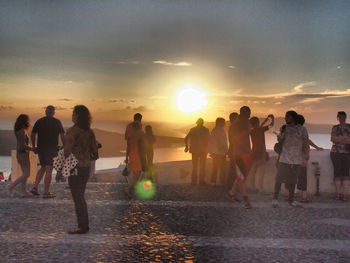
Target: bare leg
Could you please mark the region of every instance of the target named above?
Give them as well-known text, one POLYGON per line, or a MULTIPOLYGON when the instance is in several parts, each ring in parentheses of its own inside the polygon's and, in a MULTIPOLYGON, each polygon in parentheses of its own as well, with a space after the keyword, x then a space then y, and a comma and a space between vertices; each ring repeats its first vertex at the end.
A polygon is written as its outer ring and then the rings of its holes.
POLYGON ((349 187, 350 181, 348 180, 344 180, 343 183, 343 195, 344 195, 348 196, 349 194, 349 187))
POLYGON ((53 166, 45 166, 45 170, 44 187, 44 193, 49 193, 50 183, 51 185, 52 174, 53 166))
POLYGON ((343 193, 343 188, 341 180, 336 180, 335 183, 336 190, 336 194, 339 195, 343 193))
POLYGON ((8 188, 10 192, 19 184, 21 184, 21 191, 23 195, 27 195, 26 186, 27 179, 29 178, 30 174, 30 166, 21 166, 22 172, 23 174, 12 183, 8 188))
POLYGON ((38 187, 45 173, 45 166, 41 166, 41 167, 38 171, 37 173, 35 182, 33 188, 38 189, 38 187))

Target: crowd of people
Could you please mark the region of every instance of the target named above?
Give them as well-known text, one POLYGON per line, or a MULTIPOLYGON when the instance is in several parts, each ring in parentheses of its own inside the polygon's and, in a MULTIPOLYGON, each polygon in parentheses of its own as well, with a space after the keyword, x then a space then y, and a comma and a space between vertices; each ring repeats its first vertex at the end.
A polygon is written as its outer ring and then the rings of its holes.
MULTIPOLYGON (((68 173, 68 181, 75 206, 78 222, 78 228, 68 232, 72 234, 81 234, 89 232, 89 221, 87 207, 84 195, 87 182, 94 169, 94 163, 98 157, 98 149, 102 145, 97 141, 91 126, 91 115, 87 107, 83 105, 78 105, 73 108, 72 119, 73 125, 65 132, 60 121, 54 117, 56 109, 51 105, 46 107, 45 116, 36 121, 29 137, 30 127, 31 126, 29 116, 21 113, 16 120, 14 127, 14 131, 17 141, 17 159, 23 174, 8 186, 8 193, 12 197, 14 188, 20 184, 21 196, 40 195, 38 185, 44 176, 44 191, 41 195, 45 198, 51 198, 56 197, 50 190, 54 159, 63 156, 63 162, 70 160, 69 164, 63 166, 69 171, 61 171, 55 167, 58 173, 68 173), (30 163, 29 154, 30 150, 38 155, 40 167, 37 173, 35 182, 29 194, 27 190, 27 180, 30 174, 30 163), (58 146, 60 138, 63 146, 58 146)), ((226 132, 225 126, 226 122, 224 118, 217 118, 214 127, 211 132, 204 125, 204 120, 200 117, 194 126, 185 137, 185 152, 190 152, 192 156, 192 162, 191 185, 205 185, 209 183, 206 177, 206 165, 208 153, 212 160, 212 168, 210 178, 210 184, 215 186, 219 185, 227 187, 227 197, 233 201, 243 202, 244 208, 252 208, 248 195, 247 186, 256 191, 263 191, 265 166, 269 159, 265 142, 265 132, 274 126, 274 117, 271 113, 260 123, 259 118, 250 116, 252 112, 248 106, 242 106, 239 113, 234 112, 229 115, 230 124, 226 132), (229 165, 227 170, 227 157, 229 165)), ((304 126, 305 118, 294 111, 288 111, 285 115, 285 123, 276 134, 278 141, 275 146, 275 150, 278 154, 277 169, 272 206, 277 208, 279 195, 283 184, 288 193, 288 203, 292 208, 297 205, 294 195, 296 186, 302 193, 301 202, 310 202, 307 192, 307 167, 309 158, 310 146, 322 150, 309 139, 307 130, 304 126)), ((152 127, 148 125, 142 130, 142 117, 141 113, 136 113, 132 122, 128 124, 125 131, 126 149, 126 162, 131 178, 125 193, 128 198, 132 198, 135 185, 145 173, 154 179, 153 157, 154 153, 153 146, 156 140, 152 127)), ((336 187, 336 200, 348 201, 349 195, 350 144, 350 124, 346 123, 346 112, 338 112, 337 116, 339 124, 332 127, 331 139, 333 143, 330 156, 334 167, 334 179, 336 187)))
MULTIPOLYGON (((185 138, 185 152, 189 151, 192 155, 192 162, 191 185, 203 185, 207 184, 206 175, 206 163, 208 153, 212 160, 212 167, 210 179, 211 186, 219 184, 228 188, 227 198, 240 202, 242 197, 244 208, 252 208, 247 191, 247 186, 256 191, 263 191, 265 167, 270 155, 266 152, 265 134, 274 124, 274 117, 271 113, 260 123, 259 118, 250 116, 252 112, 248 106, 243 106, 238 113, 234 112, 229 115, 230 125, 226 133, 224 118, 217 118, 214 127, 211 132, 204 125, 204 121, 201 117, 196 121, 196 126, 189 131, 185 138), (227 157, 229 161, 229 168, 227 173, 227 157)), ((309 158, 310 146, 318 150, 324 150, 309 139, 307 130, 304 126, 305 118, 294 111, 288 111, 285 115, 285 123, 276 134, 278 143, 274 146, 278 157, 276 165, 277 169, 272 206, 277 208, 279 196, 283 183, 288 194, 287 200, 290 207, 298 206, 294 196, 296 187, 301 193, 301 202, 306 203, 311 201, 307 191, 307 169, 309 158)), ((346 112, 339 112, 337 116, 339 123, 332 128, 331 141, 332 141, 331 158, 334 169, 334 180, 336 187, 336 194, 335 199, 346 201, 349 197, 350 142, 350 124, 346 124, 346 112)))

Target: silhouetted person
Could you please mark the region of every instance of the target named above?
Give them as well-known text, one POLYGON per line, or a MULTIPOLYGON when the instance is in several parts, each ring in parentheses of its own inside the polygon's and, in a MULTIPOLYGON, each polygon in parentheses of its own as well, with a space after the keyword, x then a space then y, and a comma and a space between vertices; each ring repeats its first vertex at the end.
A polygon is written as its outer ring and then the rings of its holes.
POLYGON ((29 116, 25 114, 22 114, 17 117, 14 127, 14 131, 16 138, 17 143, 16 152, 17 161, 20 166, 23 174, 8 186, 8 191, 11 198, 12 196, 12 192, 15 187, 19 184, 21 184, 21 191, 22 197, 27 197, 28 195, 26 187, 27 180, 30 175, 30 166, 29 151, 34 151, 35 149, 30 146, 29 142, 28 131, 30 127, 30 123, 29 116))
POLYGON ((147 167, 150 168, 153 166, 154 150, 154 145, 156 142, 156 138, 153 132, 152 126, 148 125, 145 128, 145 151, 147 162, 147 167))
MULTIPOLYGON (((307 188, 307 162, 306 165, 303 165, 301 171, 301 172, 299 175, 297 185, 297 190, 301 191, 301 198, 300 202, 305 203, 311 202, 311 200, 308 195, 307 188)), ((299 125, 303 126, 305 122, 305 119, 303 115, 300 115, 298 114, 296 123, 299 125)), ((308 141, 309 145, 313 147, 317 150, 323 150, 323 148, 318 146, 310 139, 308 141)), ((306 159, 307 159, 307 157, 303 158, 306 159)))
POLYGON ((225 118, 216 118, 216 126, 212 129, 209 140, 209 144, 208 151, 213 161, 212 165, 211 182, 213 185, 217 185, 217 176, 219 171, 219 180, 221 185, 224 185, 226 180, 226 157, 228 150, 228 141, 225 130, 225 118))
POLYGON ((253 117, 249 120, 252 127, 251 133, 252 149, 252 166, 250 171, 250 175, 251 188, 256 191, 256 180, 258 183, 258 190, 263 190, 263 186, 265 171, 265 166, 268 159, 268 154, 266 150, 265 136, 265 132, 269 130, 274 124, 274 116, 271 114, 260 124, 259 118, 253 117), (266 126, 270 119, 272 121, 266 126), (258 173, 258 178, 255 177, 258 173))
POLYGON ((198 178, 198 164, 199 166, 199 184, 205 185, 205 175, 206 161, 208 149, 209 132, 208 128, 204 127, 204 121, 201 117, 196 122, 197 126, 190 129, 189 133, 185 136, 185 152, 189 151, 192 155, 192 167, 191 184, 196 186, 198 178))
POLYGON ((32 195, 39 195, 38 188, 39 184, 45 174, 44 185, 44 189, 43 198, 50 198, 55 197, 49 190, 52 177, 53 163, 53 158, 57 156, 58 150, 58 141, 60 136, 62 143, 64 140, 64 131, 63 127, 61 123, 58 119, 54 118, 55 110, 54 106, 48 105, 45 111, 46 116, 36 121, 33 128, 31 136, 32 145, 36 148, 41 168, 38 170, 35 183, 31 191, 32 195))
POLYGON ((91 116, 87 107, 83 105, 78 105, 73 108, 72 120, 74 124, 73 127, 69 128, 66 133, 64 147, 64 154, 66 158, 72 153, 78 161, 76 168, 76 175, 74 171, 73 174, 68 177, 68 181, 75 206, 78 224, 78 228, 67 233, 72 234, 83 234, 89 232, 89 222, 87 206, 84 195, 86 187, 91 171, 91 157, 92 153, 97 152, 97 142, 94 133, 91 128, 91 116))
POLYGON ((230 125, 228 131, 228 139, 229 143, 228 156, 230 160, 230 166, 227 178, 227 184, 228 188, 231 188, 236 178, 236 160, 235 162, 236 156, 235 151, 234 128, 235 122, 237 121, 238 117, 238 113, 234 112, 233 112, 229 115, 230 125))
POLYGON ((347 114, 343 111, 339 111, 337 117, 340 124, 333 126, 331 134, 331 140, 333 143, 331 150, 330 156, 333 164, 334 170, 334 180, 336 188, 336 200, 342 200, 347 201, 349 198, 349 180, 350 158, 350 124, 346 123, 347 114))
POLYGON ((136 184, 140 177, 142 170, 145 170, 144 163, 144 157, 143 142, 142 142, 144 135, 141 126, 141 122, 136 121, 131 124, 128 137, 127 144, 126 162, 128 166, 128 169, 131 173, 131 179, 129 183, 128 187, 125 191, 125 193, 128 198, 132 198, 133 191, 136 184))
POLYGON ((129 123, 126 128, 125 133, 125 140, 128 140, 129 136, 133 133, 133 129, 132 126, 134 122, 136 122, 140 123, 140 126, 142 130, 142 126, 141 122, 142 120, 142 115, 139 113, 135 113, 137 114, 134 114, 133 118, 133 122, 129 123))
POLYGON ((278 205, 278 198, 282 182, 287 185, 289 192, 288 202, 291 207, 295 207, 297 204, 294 200, 295 187, 297 183, 297 179, 301 173, 302 167, 307 165, 307 161, 309 157, 309 152, 308 133, 306 128, 296 123, 298 114, 294 111, 288 111, 285 116, 286 125, 277 138, 282 144, 282 150, 279 161, 277 175, 275 181, 274 198, 273 196, 272 206, 275 207, 278 205))
POLYGON ((252 156, 251 157, 250 135, 251 127, 249 121, 251 111, 248 106, 244 106, 240 108, 240 114, 238 118, 233 127, 233 138, 235 161, 238 173, 236 177, 235 181, 230 192, 229 193, 229 197, 234 200, 238 200, 237 193, 237 189, 243 197, 244 204, 244 208, 248 209, 252 208, 246 191, 246 182, 249 172, 251 166, 252 156))

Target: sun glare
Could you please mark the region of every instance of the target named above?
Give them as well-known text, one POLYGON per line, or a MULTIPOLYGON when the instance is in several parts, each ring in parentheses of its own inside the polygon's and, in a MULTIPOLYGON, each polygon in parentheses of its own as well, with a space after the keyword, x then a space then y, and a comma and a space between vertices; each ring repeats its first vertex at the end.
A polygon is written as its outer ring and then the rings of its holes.
POLYGON ((203 109, 208 103, 206 98, 206 94, 197 87, 198 86, 192 85, 187 85, 183 87, 182 88, 177 95, 176 101, 177 107, 181 112, 188 113, 193 113, 203 109))

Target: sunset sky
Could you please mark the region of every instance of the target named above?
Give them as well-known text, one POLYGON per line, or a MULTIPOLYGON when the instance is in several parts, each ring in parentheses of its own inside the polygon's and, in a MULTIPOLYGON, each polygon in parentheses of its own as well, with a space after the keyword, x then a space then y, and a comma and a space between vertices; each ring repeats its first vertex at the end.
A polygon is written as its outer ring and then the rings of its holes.
POLYGON ((308 122, 319 123, 334 123, 337 110, 346 110, 350 115, 350 1, 311 1, 264 1, 260 0, 224 1, 165 0, 161 1, 136 0, 132 1, 0 1, 0 120, 11 119, 24 112, 36 117, 42 115, 44 106, 52 104, 58 107, 57 116, 63 119, 70 118, 72 105, 87 104, 96 120, 128 120, 136 111, 141 112, 147 120, 170 122, 192 123, 199 116, 212 121, 218 116, 228 117, 229 112, 236 111, 243 105, 250 105, 254 115, 262 116, 271 113, 281 117, 288 109, 294 109, 305 115, 308 122), (205 94, 208 104, 203 110, 189 114, 180 112, 176 105, 176 97, 181 88, 192 84, 205 94))

